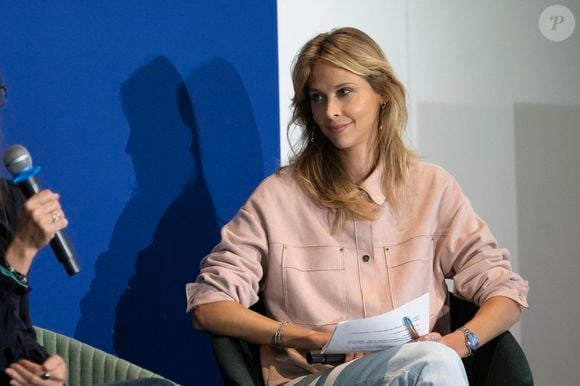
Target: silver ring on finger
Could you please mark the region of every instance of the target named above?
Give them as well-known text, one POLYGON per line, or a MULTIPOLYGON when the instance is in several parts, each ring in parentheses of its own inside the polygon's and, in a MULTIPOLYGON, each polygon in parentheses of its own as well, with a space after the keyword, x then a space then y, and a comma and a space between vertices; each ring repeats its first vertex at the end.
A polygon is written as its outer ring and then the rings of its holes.
POLYGON ((61 216, 59 212, 55 210, 56 211, 51 212, 52 223, 54 223, 60 220, 61 218, 61 216))
POLYGON ((40 378, 44 380, 47 380, 51 378, 51 376, 50 372, 47 371, 42 374, 41 374, 40 378))

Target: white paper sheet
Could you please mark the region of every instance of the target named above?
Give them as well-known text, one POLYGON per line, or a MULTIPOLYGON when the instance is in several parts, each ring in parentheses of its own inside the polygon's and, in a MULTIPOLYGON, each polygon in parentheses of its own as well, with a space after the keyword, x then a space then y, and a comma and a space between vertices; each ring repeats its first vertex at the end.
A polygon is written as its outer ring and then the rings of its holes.
POLYGON ((363 319, 344 321, 338 323, 328 343, 322 348, 321 353, 327 354, 357 352, 376 352, 392 346, 401 345, 412 340, 411 336, 403 321, 405 315, 410 318, 419 335, 424 335, 428 333, 429 325, 429 292, 400 307, 381 315, 363 319))

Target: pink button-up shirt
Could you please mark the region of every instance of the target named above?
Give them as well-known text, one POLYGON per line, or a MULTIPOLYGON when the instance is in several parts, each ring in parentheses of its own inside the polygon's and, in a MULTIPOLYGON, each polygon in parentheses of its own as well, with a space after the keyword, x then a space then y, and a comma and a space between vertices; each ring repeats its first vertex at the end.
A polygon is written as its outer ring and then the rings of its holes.
MULTIPOLYGON (((200 304, 225 300, 235 301, 249 307, 262 298, 271 317, 280 321, 285 320, 314 329, 329 331, 341 320, 370 317, 394 309, 425 293, 430 292, 430 328, 445 333, 449 329, 446 278, 453 278, 455 294, 479 305, 492 296, 506 296, 527 308, 528 283, 512 271, 508 251, 499 247, 486 224, 474 211, 455 180, 440 167, 419 161, 411 167, 405 201, 397 214, 393 212, 386 201, 380 185, 381 173, 377 169, 361 187, 380 207, 378 219, 371 222, 351 217, 340 231, 331 234, 328 211, 304 192, 288 169, 267 178, 256 190, 232 221, 222 228, 222 240, 201 263, 201 271, 195 282, 186 285, 188 311, 200 304)), ((311 366, 293 349, 281 351, 263 345, 261 352, 262 369, 266 385, 278 385, 298 376, 321 370, 321 365, 311 366)))

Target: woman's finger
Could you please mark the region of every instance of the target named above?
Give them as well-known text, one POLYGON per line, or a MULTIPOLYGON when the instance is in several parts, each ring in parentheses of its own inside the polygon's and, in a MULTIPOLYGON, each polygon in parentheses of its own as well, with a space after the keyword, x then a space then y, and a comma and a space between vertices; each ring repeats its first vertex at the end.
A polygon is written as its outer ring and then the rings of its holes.
POLYGON ((353 360, 354 358, 354 353, 346 353, 345 356, 344 362, 348 362, 353 360))
POLYGON ((23 361, 19 361, 19 362, 11 364, 9 369, 6 369, 8 375, 17 382, 24 385, 33 385, 35 378, 35 374, 20 364, 23 361))
POLYGON ((26 201, 31 203, 31 205, 41 205, 51 201, 58 201, 60 197, 59 193, 55 193, 48 189, 45 189, 37 193, 30 197, 30 198, 26 201))
POLYGON ((418 338, 416 341, 428 341, 441 342, 442 338, 442 337, 439 333, 433 332, 431 333, 429 333, 418 338))
MULTIPOLYGON (((22 385, 51 386, 56 385, 62 385, 65 380, 60 378, 51 374, 50 371, 46 371, 42 366, 28 360, 21 360, 16 363, 13 363, 6 371, 9 376, 15 381, 11 384, 22 385)), ((58 366, 54 369, 57 370, 58 366)))
POLYGON ((47 371, 52 371, 60 367, 65 365, 64 359, 61 356, 57 355, 51 355, 42 365, 43 369, 47 371))
POLYGON ((346 353, 344 362, 347 362, 364 357, 367 353, 359 352, 355 352, 357 353, 346 353))
POLYGON ((54 211, 62 211, 59 201, 50 201, 46 203, 33 206, 31 205, 26 208, 31 217, 35 219, 35 220, 42 219, 45 215, 49 214, 54 211))
POLYGON ((31 373, 42 373, 43 369, 42 365, 38 364, 26 359, 22 359, 15 363, 21 366, 31 373))
POLYGON ((51 379, 57 381, 64 382, 67 377, 67 371, 66 364, 63 358, 57 355, 51 355, 42 365, 43 369, 49 374, 51 379))

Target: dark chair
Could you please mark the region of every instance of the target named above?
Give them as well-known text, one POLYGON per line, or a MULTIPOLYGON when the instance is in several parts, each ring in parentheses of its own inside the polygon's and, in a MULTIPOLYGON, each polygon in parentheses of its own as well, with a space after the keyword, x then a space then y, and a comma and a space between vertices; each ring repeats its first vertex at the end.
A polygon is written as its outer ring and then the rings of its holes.
MULTIPOLYGON (((475 386, 533 386, 532 374, 527 360, 520 346, 509 331, 502 334, 476 351, 474 355, 463 360, 470 385, 475 386)), ((212 339, 214 354, 219 366, 225 385, 263 386, 258 346, 235 338, 213 335, 212 339)), ((462 326, 473 317, 478 308, 474 304, 460 299, 450 294, 451 322, 452 331, 462 326)), ((263 305, 259 303, 251 309, 264 314, 263 305)))
MULTIPOLYGON (((470 386, 530 386, 534 384, 531 370, 526 357, 519 344, 511 333, 508 331, 503 333, 477 350, 471 357, 463 359, 470 386)), ((478 309, 475 304, 460 299, 450 294, 451 326, 452 331, 462 326, 474 316, 478 309)))

